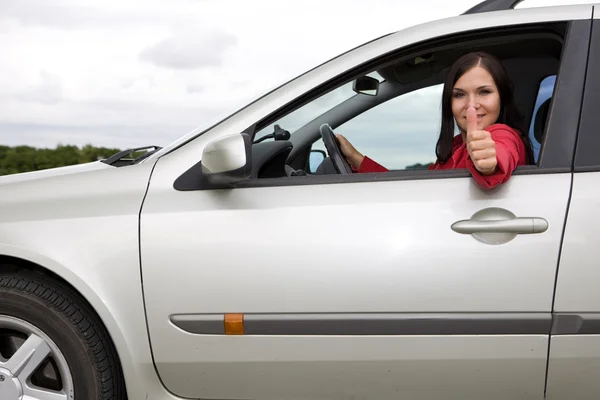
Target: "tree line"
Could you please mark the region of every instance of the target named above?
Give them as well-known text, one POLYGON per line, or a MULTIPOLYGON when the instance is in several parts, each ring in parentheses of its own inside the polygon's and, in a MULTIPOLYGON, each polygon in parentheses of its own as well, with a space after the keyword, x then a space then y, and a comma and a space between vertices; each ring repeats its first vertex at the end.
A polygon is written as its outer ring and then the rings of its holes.
POLYGON ((55 149, 47 148, 37 148, 29 146, 11 146, 0 145, 0 175, 6 175, 18 173, 28 172, 85 163, 107 158, 121 150, 116 148, 96 147, 91 145, 87 145, 80 147, 73 145, 58 145, 55 149))

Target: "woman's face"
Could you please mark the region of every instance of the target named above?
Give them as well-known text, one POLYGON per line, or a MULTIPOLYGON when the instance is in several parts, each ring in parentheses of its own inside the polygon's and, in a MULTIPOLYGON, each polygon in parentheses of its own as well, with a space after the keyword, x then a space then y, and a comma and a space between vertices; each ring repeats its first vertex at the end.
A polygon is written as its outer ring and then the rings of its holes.
POLYGON ((466 132, 467 126, 467 110, 471 105, 476 109, 478 118, 477 129, 483 130, 496 122, 499 116, 501 107, 500 96, 496 85, 492 76, 486 69, 479 66, 475 66, 462 75, 453 86, 451 106, 453 115, 462 133, 466 132))

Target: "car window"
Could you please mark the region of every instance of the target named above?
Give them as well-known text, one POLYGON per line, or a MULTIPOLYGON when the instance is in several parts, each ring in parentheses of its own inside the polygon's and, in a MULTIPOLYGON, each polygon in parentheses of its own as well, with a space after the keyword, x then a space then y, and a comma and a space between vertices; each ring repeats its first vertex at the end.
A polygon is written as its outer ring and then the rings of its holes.
MULTIPOLYGON (((336 128, 335 132, 344 135, 358 151, 381 164, 391 170, 418 169, 425 168, 436 160, 435 149, 440 129, 441 103, 443 84, 424 88, 398 96, 367 111, 336 128)), ((319 140, 313 144, 312 150, 325 150, 323 141, 319 140)))
MULTIPOLYGON (((362 114, 338 127, 334 132, 342 134, 363 154, 368 156, 391 170, 423 169, 436 160, 435 147, 439 135, 441 108, 442 84, 410 92, 388 101, 362 114)), ((552 97, 557 75, 549 75, 540 84, 529 131, 536 164, 539 157, 541 146, 538 131, 536 134, 536 118, 541 106, 552 97)), ((323 141, 319 140, 312 145, 312 150, 325 150, 323 141)), ((316 161, 321 162, 322 158, 309 159, 311 172, 317 169, 316 161)))

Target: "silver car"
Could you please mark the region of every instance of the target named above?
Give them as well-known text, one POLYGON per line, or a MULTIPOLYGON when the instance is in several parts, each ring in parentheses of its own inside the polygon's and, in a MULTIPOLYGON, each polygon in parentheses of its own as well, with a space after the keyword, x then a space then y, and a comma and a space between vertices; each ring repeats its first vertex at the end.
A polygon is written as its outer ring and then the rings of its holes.
POLYGON ((132 149, 96 163, 0 177, 0 400, 349 399, 598 399, 600 386, 600 25, 597 5, 513 9, 516 1, 490 0, 457 17, 416 26, 368 42, 313 69, 261 97, 222 120, 191 133, 164 148, 132 149), (501 57, 513 81, 519 107, 529 122, 536 164, 519 167, 508 182, 492 190, 479 189, 467 170, 429 171, 438 131, 442 82, 450 64, 461 54, 477 48, 501 57), (352 174, 339 163, 339 149, 331 146, 332 131, 345 134, 354 144, 391 169, 388 173, 352 174))

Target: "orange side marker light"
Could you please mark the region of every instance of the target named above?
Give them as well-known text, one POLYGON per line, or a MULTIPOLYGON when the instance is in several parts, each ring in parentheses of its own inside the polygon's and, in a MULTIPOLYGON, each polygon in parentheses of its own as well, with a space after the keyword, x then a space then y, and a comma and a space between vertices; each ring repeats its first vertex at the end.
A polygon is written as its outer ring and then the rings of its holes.
POLYGON ((244 335, 244 314, 225 314, 224 319, 224 326, 226 335, 244 335))

